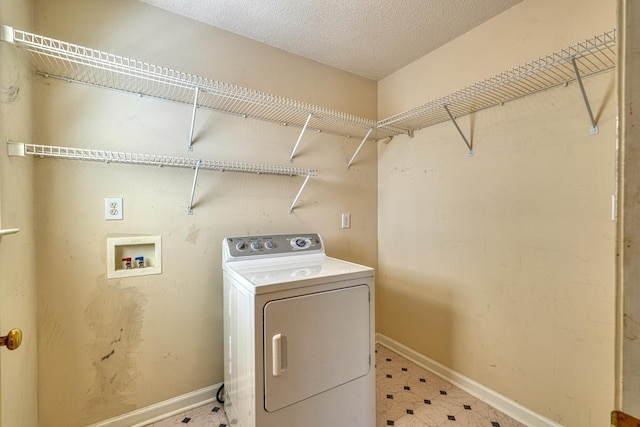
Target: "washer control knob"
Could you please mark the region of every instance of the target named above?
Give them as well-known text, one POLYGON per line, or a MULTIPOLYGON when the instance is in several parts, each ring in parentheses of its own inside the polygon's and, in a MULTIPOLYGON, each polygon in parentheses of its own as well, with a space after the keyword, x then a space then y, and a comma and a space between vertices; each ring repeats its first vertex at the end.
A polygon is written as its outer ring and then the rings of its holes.
POLYGON ((261 248, 261 246, 259 242, 252 242, 250 245, 251 249, 253 250, 257 250, 261 248))
POLYGON ((264 242, 264 247, 267 249, 273 249, 274 245, 272 241, 268 240, 264 242))
POLYGON ((310 242, 311 243, 309 239, 298 237, 300 238, 295 238, 291 240, 291 244, 294 249, 305 249, 310 246, 310 242))
POLYGON ((246 243, 244 242, 240 242, 236 244, 236 249, 239 251, 244 251, 246 248, 246 243))

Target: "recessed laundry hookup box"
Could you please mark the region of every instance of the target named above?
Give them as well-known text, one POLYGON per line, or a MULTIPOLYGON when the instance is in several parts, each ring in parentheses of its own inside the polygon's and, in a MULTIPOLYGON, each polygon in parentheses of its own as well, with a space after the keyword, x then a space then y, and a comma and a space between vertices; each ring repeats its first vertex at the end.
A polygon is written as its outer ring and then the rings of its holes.
POLYGON ((162 274, 161 251, 161 236, 135 236, 131 237, 107 238, 107 278, 117 278, 158 274, 162 274))

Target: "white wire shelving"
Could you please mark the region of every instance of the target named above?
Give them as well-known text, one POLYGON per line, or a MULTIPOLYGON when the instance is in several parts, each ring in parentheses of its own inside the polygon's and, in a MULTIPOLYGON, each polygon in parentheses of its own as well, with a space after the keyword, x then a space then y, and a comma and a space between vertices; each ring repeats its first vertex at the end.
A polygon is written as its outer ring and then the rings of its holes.
POLYGON ((203 107, 248 118, 256 119, 349 137, 362 138, 367 134, 372 138, 382 138, 398 133, 393 127, 378 127, 376 121, 302 102, 285 98, 140 61, 26 32, 6 26, 0 26, 0 39, 12 43, 28 54, 36 72, 44 76, 124 91, 140 95, 160 98, 193 105, 193 114, 189 139, 189 150, 193 140, 193 127, 197 107, 203 107))
POLYGON ((42 75, 164 99, 192 105, 192 118, 187 148, 192 149, 193 133, 197 107, 205 107, 223 112, 276 123, 296 126, 302 129, 289 158, 292 162, 305 132, 312 130, 361 139, 360 144, 347 166, 351 166, 364 143, 403 134, 411 136, 420 129, 447 121, 452 122, 472 155, 472 146, 456 122, 457 118, 551 88, 577 81, 583 97, 591 125, 591 133, 596 134, 598 129, 582 79, 616 67, 616 30, 608 31, 426 103, 384 119, 377 121, 229 84, 120 56, 84 47, 0 25, 0 40, 13 44, 28 54, 36 72, 42 75))
POLYGON ((309 179, 318 174, 316 169, 297 168, 295 167, 210 160, 150 154, 144 154, 91 149, 30 144, 11 141, 7 141, 9 156, 23 156, 28 155, 62 159, 95 161, 109 163, 118 163, 196 169, 188 209, 189 213, 192 213, 193 203, 199 169, 222 171, 291 176, 303 176, 305 179, 293 202, 290 207, 290 211, 292 211, 309 179))
POLYGON ((456 124, 455 119, 478 111, 561 85, 567 85, 574 80, 578 82, 591 123, 591 133, 595 134, 598 130, 581 79, 616 67, 616 31, 611 30, 517 67, 411 109, 381 120, 376 124, 380 127, 396 127, 411 135, 416 131, 436 124, 452 120, 472 153, 472 147, 456 124))

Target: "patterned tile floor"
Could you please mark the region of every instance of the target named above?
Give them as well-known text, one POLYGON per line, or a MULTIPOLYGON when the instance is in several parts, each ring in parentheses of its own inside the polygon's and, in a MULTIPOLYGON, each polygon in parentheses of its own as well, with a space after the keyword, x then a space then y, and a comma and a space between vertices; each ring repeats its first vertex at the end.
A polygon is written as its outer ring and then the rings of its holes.
POLYGON ((376 397, 377 427, 389 426, 412 427, 435 427, 439 426, 458 427, 525 427, 525 426, 448 382, 411 362, 379 344, 376 348, 376 377, 377 393, 376 397))
MULTIPOLYGON (((436 427, 440 426, 455 427, 525 427, 525 426, 451 384, 418 366, 383 346, 376 345, 376 377, 377 389, 376 393, 377 427, 393 426, 398 427, 436 427)), ((153 424, 148 427, 227 427, 228 423, 222 406, 216 402, 202 406, 153 424)))
POLYGON ((221 404, 215 402, 204 405, 155 423, 149 425, 149 427, 228 427, 228 422, 221 404))

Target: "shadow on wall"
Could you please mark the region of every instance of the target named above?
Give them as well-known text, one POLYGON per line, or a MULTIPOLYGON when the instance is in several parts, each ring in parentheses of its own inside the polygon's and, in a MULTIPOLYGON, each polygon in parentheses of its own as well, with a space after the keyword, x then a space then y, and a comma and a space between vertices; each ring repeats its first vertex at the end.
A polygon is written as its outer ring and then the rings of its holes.
POLYGON ((417 347, 412 344, 412 349, 446 366, 451 366, 453 361, 453 352, 452 348, 454 323, 453 310, 452 286, 440 278, 414 274, 413 272, 393 267, 381 267, 378 272, 376 292, 377 292, 377 331, 403 344, 412 343, 418 343, 417 347), (414 325, 408 329, 403 325, 414 325), (393 276, 393 280, 388 279, 393 276))

